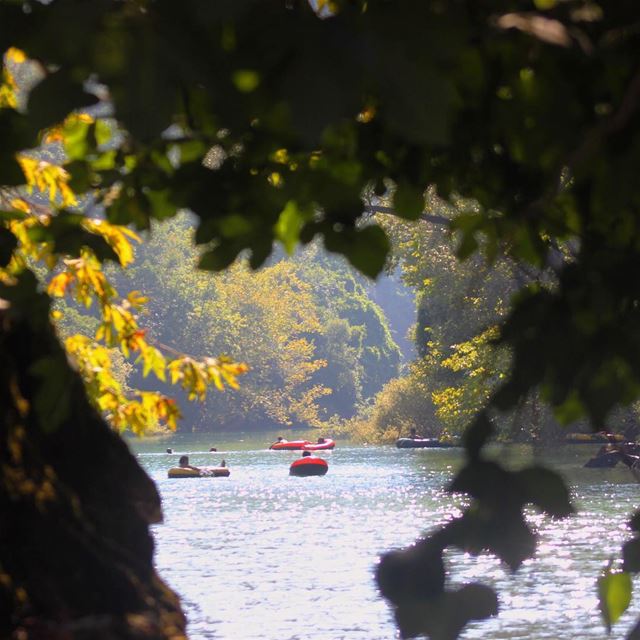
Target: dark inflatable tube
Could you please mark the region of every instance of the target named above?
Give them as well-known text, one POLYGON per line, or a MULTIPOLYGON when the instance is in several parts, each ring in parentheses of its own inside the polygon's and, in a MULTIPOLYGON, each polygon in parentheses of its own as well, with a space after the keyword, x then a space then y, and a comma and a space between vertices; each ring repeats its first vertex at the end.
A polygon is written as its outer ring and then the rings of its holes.
POLYGON ((459 447, 460 445, 448 442, 442 442, 435 438, 418 438, 414 439, 410 438, 399 438, 396 442, 396 448, 446 448, 459 447))
POLYGON ((190 478, 213 477, 228 477, 230 474, 230 469, 227 467, 202 467, 198 469, 192 469, 179 467, 169 469, 168 474, 168 478, 190 478))
POLYGON ((619 451, 611 451, 609 452, 600 453, 587 461, 584 465, 585 468, 613 468, 622 458, 623 454, 619 451))
POLYGON ((622 443, 626 440, 623 434, 613 434, 593 433, 589 434, 585 433, 569 433, 565 438, 565 443, 570 444, 597 444, 618 443, 622 443))
POLYGON ((328 465, 326 461, 319 458, 306 457, 295 461, 291 464, 289 473, 293 476, 303 477, 314 476, 321 476, 326 474, 328 470, 328 465))

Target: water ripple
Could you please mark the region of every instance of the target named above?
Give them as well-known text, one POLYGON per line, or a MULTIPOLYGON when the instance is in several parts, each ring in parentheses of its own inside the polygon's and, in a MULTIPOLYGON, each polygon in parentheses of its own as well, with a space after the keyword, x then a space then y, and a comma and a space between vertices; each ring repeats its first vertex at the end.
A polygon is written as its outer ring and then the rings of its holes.
MULTIPOLYGON (((180 593, 189 621, 189 633, 193 639, 275 640, 314 639, 384 640, 397 637, 391 611, 376 591, 372 571, 381 552, 409 544, 420 535, 458 515, 466 500, 443 491, 462 459, 456 451, 406 451, 389 448, 338 448, 328 457, 330 472, 322 478, 289 478, 288 465, 300 454, 260 450, 256 445, 243 451, 228 450, 223 454, 232 469, 231 478, 168 480, 165 472, 177 456, 140 452, 139 459, 160 486, 166 522, 153 528, 157 545, 156 564, 163 577, 180 593)), ((540 639, 607 638, 597 608, 594 578, 629 535, 626 520, 637 505, 638 486, 627 476, 616 471, 586 475, 572 458, 558 461, 570 480, 579 512, 575 517, 557 521, 531 511, 527 517, 539 537, 538 553, 513 575, 492 556, 475 557, 459 552, 446 553, 452 584, 481 581, 499 590, 501 614, 496 618, 469 626, 462 638, 540 639)), ((205 442, 190 452, 191 464, 216 464, 221 453, 209 454, 205 442)), ((624 637, 634 618, 629 612, 615 627, 613 637, 624 637)))

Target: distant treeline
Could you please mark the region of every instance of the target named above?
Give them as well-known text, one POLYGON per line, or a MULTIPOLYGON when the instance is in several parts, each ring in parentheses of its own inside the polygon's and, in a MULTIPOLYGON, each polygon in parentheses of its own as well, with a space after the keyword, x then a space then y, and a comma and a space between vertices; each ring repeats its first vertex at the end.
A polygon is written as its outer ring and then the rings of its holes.
MULTIPOLYGON (((149 341, 160 348, 198 357, 225 355, 248 364, 251 370, 241 378, 239 389, 209 394, 204 403, 181 401, 180 406, 184 416, 179 428, 190 431, 333 426, 350 417, 399 372, 400 354, 381 308, 367 295, 367 282, 346 265, 342 258, 331 258, 312 244, 294 257, 277 256, 256 273, 240 261, 222 274, 197 271, 191 219, 185 214, 165 223, 154 225, 149 241, 137 247, 135 264, 126 271, 109 273, 121 290, 140 289, 149 299, 149 315, 143 319, 149 341)), ((62 322, 66 331, 92 332, 94 321, 91 316, 67 307, 62 322)), ((136 388, 158 388, 158 380, 145 380, 138 368, 120 359, 116 366, 127 383, 136 388)))
MULTIPOLYGON (((466 257, 464 247, 446 222, 474 204, 459 201, 459 210, 434 198, 429 202, 441 222, 425 221, 406 222, 390 216, 377 216, 393 242, 393 267, 400 270, 404 283, 415 292, 417 303, 417 320, 413 336, 418 356, 401 376, 389 381, 364 410, 346 425, 346 431, 362 440, 373 442, 391 442, 414 427, 425 436, 447 438, 461 435, 473 416, 486 405, 491 394, 504 379, 510 368, 511 352, 499 343, 499 324, 508 311, 511 299, 527 284, 552 289, 558 285, 551 269, 524 269, 521 264, 499 255, 491 265, 478 253, 466 257)), ((496 412, 492 415, 502 438, 520 441, 551 441, 563 438, 566 431, 537 392, 523 400, 518 408, 502 414, 496 412)), ((611 419, 611 430, 622 431, 638 418, 637 407, 617 411, 611 419)), ((575 423, 572 428, 589 430, 587 424, 575 423)))

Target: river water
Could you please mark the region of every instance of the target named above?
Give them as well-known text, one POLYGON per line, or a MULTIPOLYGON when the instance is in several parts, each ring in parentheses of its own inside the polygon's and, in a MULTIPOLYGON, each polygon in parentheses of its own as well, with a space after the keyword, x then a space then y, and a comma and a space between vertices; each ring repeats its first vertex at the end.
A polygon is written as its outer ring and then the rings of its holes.
MULTIPOLYGON (((288 476, 289 465, 300 453, 267 451, 270 436, 236 436, 236 440, 190 439, 132 443, 132 448, 161 490, 165 521, 154 528, 157 568, 164 579, 180 594, 189 622, 191 639, 254 640, 379 640, 397 638, 391 610, 377 592, 372 573, 380 553, 412 543, 416 537, 455 516, 465 503, 463 496, 452 496, 443 489, 463 460, 461 450, 399 450, 393 447, 365 447, 339 442, 334 452, 322 452, 330 467, 325 477, 297 478, 288 476), (230 478, 167 479, 167 471, 184 452, 194 465, 217 465, 223 457, 231 469, 230 478), (219 453, 207 453, 211 445, 218 446, 219 453), (166 447, 173 447, 174 455, 165 454, 166 447)), ((638 507, 640 488, 626 468, 602 470, 580 468, 594 450, 591 446, 568 446, 540 452, 528 447, 512 447, 494 452, 513 466, 542 461, 563 473, 570 486, 578 514, 559 522, 532 512, 531 520, 541 539, 537 554, 512 576, 493 556, 474 557, 454 552, 447 557, 455 584, 481 580, 499 589, 500 614, 494 618, 468 626, 462 638, 523 639, 624 638, 639 612, 639 596, 608 637, 597 610, 595 579, 611 555, 618 555, 621 544, 631 536, 626 524, 629 514, 638 507)))

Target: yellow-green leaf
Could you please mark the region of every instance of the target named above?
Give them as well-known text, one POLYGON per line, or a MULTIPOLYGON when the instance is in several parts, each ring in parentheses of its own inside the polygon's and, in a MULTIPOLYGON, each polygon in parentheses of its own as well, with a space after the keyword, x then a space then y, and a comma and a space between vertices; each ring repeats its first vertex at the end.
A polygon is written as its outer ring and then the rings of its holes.
POLYGON ((275 226, 276 235, 283 245, 288 254, 292 254, 298 240, 300 231, 304 223, 305 218, 299 209, 296 202, 289 200, 280 214, 279 218, 275 226))
POLYGON ((249 93, 255 90, 258 86, 260 82, 260 76, 256 71, 248 69, 242 69, 234 72, 232 78, 234 84, 238 90, 243 93, 249 93))
POLYGON ((611 564, 604 570, 597 583, 600 612, 609 632, 612 626, 617 621, 626 610, 630 604, 632 591, 632 582, 630 574, 626 572, 612 571, 611 564))

